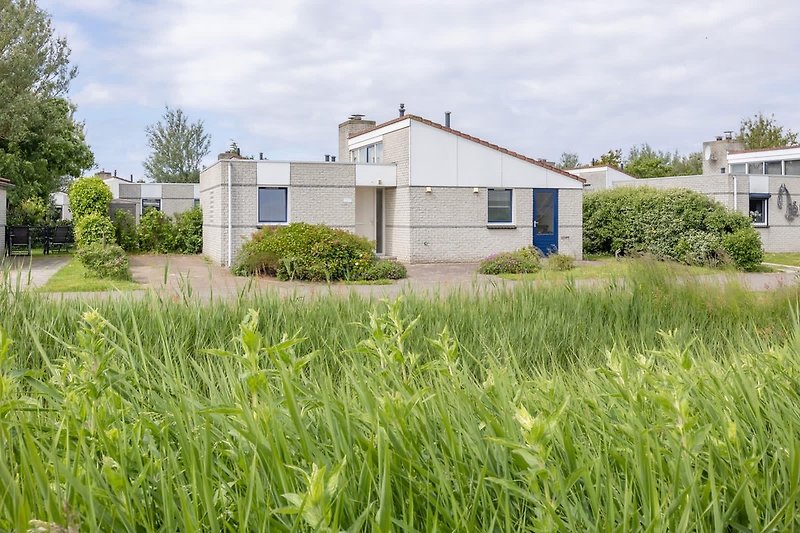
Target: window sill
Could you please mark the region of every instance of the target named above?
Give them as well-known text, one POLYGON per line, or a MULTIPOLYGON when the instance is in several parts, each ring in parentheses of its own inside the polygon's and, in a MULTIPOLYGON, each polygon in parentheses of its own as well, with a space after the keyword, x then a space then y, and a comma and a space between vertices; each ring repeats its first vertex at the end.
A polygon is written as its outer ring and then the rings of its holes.
POLYGON ((769 224, 752 224, 752 227, 757 228, 769 228, 769 224))
POLYGON ((515 229, 517 228, 516 224, 512 223, 490 223, 486 225, 487 229, 515 229))

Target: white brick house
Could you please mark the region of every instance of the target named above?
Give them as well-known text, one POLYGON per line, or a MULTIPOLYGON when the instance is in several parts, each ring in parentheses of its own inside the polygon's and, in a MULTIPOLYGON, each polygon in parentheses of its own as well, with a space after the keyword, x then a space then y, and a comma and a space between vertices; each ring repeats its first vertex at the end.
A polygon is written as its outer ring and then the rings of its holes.
POLYGON ((360 234, 375 243, 376 253, 410 263, 475 261, 492 254, 534 244, 545 252, 556 250, 580 258, 582 254, 582 199, 585 180, 544 163, 414 115, 406 115, 380 125, 356 115, 339 125, 339 162, 301 162, 248 160, 226 154, 200 174, 200 201, 204 212, 203 252, 214 261, 230 266, 243 242, 261 226, 298 222, 321 223, 360 234))
POLYGON ((4 178, 0 178, 0 259, 5 256, 6 230, 6 210, 7 204, 6 193, 6 189, 11 186, 10 182, 4 178))

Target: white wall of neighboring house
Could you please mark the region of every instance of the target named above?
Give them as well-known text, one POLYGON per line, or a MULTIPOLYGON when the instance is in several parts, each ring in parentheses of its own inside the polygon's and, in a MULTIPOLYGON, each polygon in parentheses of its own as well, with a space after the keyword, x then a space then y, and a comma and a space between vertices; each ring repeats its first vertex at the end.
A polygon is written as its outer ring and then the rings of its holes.
POLYGON ((604 190, 612 188, 617 184, 638 179, 615 168, 606 166, 600 166, 598 167, 590 167, 571 169, 567 171, 574 175, 585 179, 587 183, 587 192, 604 190))

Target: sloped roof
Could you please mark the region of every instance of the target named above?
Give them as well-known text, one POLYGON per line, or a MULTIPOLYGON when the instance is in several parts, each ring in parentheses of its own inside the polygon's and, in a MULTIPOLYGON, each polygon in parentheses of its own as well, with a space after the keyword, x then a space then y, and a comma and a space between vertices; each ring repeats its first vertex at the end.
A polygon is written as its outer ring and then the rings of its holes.
POLYGON ((407 119, 410 119, 482 145, 510 156, 551 171, 585 184, 586 180, 547 163, 526 156, 481 139, 434 122, 419 116, 410 114, 406 114, 363 131, 358 132, 350 135, 349 138, 355 138, 383 127, 397 123, 407 119))

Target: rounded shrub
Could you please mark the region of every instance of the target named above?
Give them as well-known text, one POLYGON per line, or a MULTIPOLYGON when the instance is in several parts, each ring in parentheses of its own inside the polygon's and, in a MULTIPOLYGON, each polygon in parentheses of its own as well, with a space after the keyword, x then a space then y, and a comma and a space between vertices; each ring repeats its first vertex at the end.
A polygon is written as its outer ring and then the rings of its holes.
POLYGON ((203 237, 202 236, 203 216, 201 208, 196 207, 177 215, 174 226, 174 237, 173 248, 176 253, 185 254, 198 254, 202 252, 203 237))
POLYGON ((68 196, 70 204, 70 209, 75 220, 79 220, 87 215, 94 214, 108 216, 109 212, 109 208, 112 200, 112 194, 109 188, 100 178, 94 177, 86 177, 73 181, 68 190, 68 196))
POLYGON ((569 255, 558 253, 553 253, 546 258, 546 268, 555 271, 568 271, 574 269, 574 258, 569 255))
POLYGON ((127 280, 131 278, 129 266, 129 262, 124 250, 118 245, 110 245, 96 242, 79 247, 77 251, 77 258, 89 272, 93 276, 100 278, 127 280))
POLYGON ((408 275, 405 266, 397 261, 389 260, 378 260, 371 265, 364 273, 360 279, 371 281, 387 279, 395 280, 404 278, 408 275))
POLYGON ((115 244, 115 229, 113 224, 108 216, 92 213, 79 218, 75 225, 75 236, 76 244, 80 247, 95 243, 108 244, 115 244))
POLYGON ((746 227, 726 235, 722 240, 722 247, 734 263, 740 270, 749 271, 753 271, 757 270, 763 260, 763 250, 758 232, 753 227, 746 227))
POLYGON ((327 226, 302 223, 294 223, 284 226, 270 226, 260 229, 241 249, 233 269, 236 274, 260 274, 273 275, 281 279, 292 279, 316 281, 332 281, 346 279, 363 279, 363 275, 375 261, 372 244, 366 239, 343 230, 331 228, 327 226))
POLYGON ((141 216, 137 231, 137 237, 139 250, 143 252, 168 253, 172 251, 174 244, 174 228, 170 218, 160 211, 156 209, 149 209, 141 216))
POLYGON ((117 210, 114 215, 113 225, 114 223, 116 242, 127 252, 132 252, 136 251, 138 246, 137 239, 137 231, 135 219, 133 215, 127 211, 123 210, 117 210))
POLYGON ((511 252, 505 252, 492 255, 481 261, 478 269, 479 273, 489 275, 533 273, 538 272, 541 268, 541 253, 535 247, 527 247, 511 252))
MULTIPOLYGON (((761 249, 759 237, 745 215, 728 210, 722 205, 702 194, 685 189, 660 190, 648 187, 624 187, 588 194, 584 198, 583 222, 584 228, 583 241, 585 254, 649 255, 661 259, 673 260, 691 264, 718 266, 724 264, 730 254, 723 245, 725 237, 740 231, 751 231, 749 243, 755 248, 749 252, 755 254, 761 249)), ((734 260, 738 268, 743 268, 740 263, 734 260)))
POLYGON ((50 207, 44 199, 35 196, 19 202, 17 205, 10 206, 8 214, 7 225, 12 226, 43 226, 47 224, 50 207))

